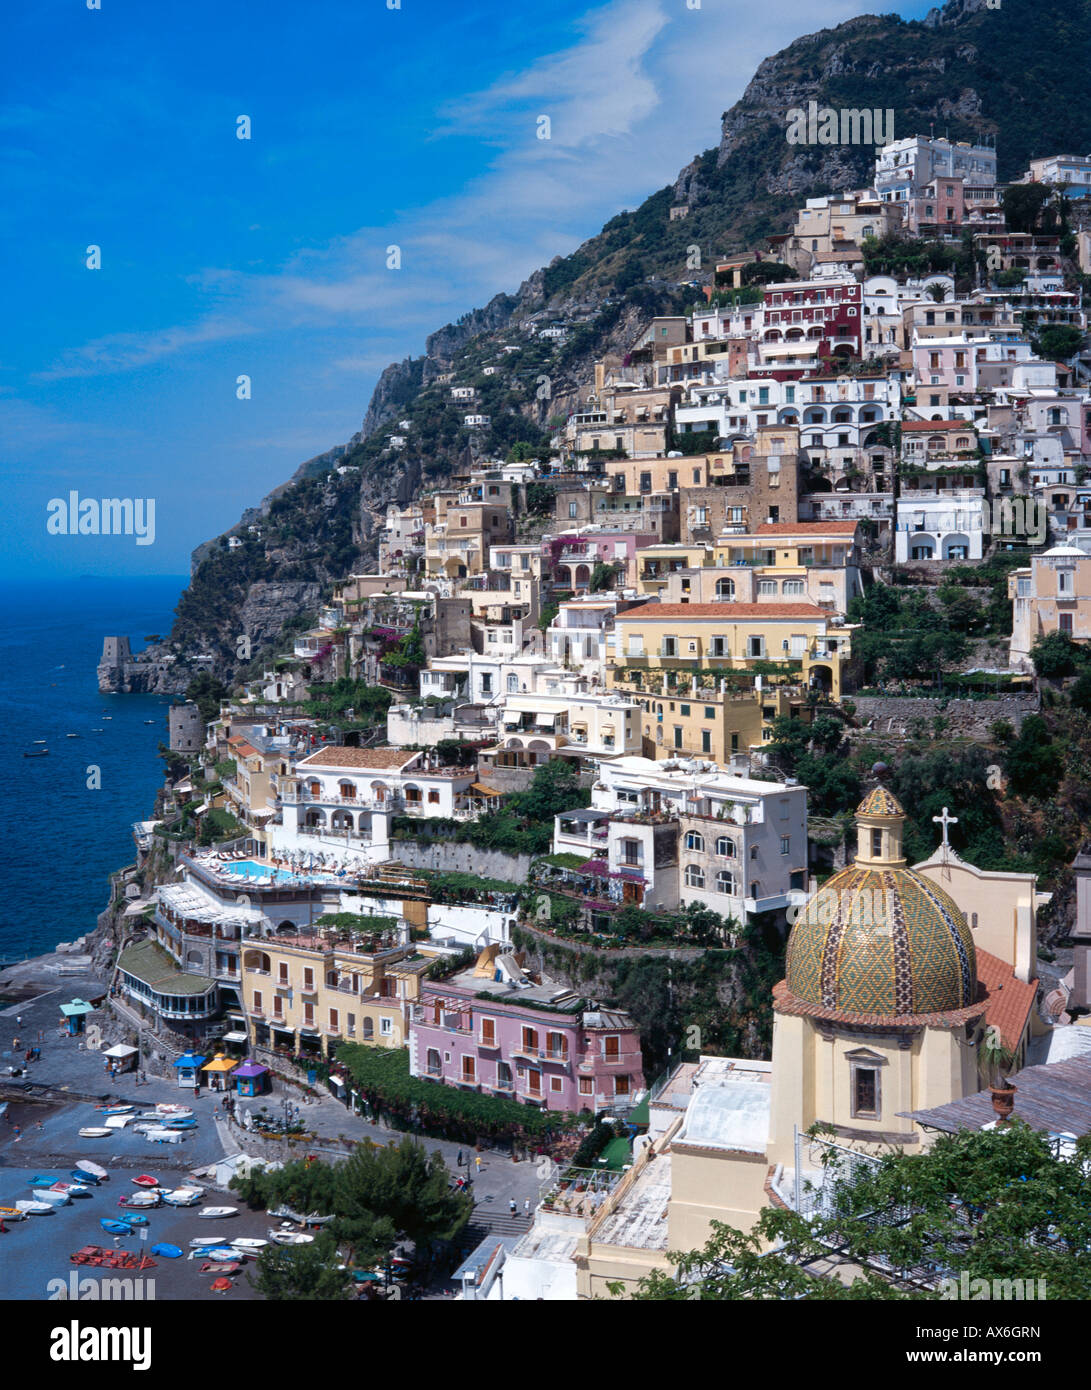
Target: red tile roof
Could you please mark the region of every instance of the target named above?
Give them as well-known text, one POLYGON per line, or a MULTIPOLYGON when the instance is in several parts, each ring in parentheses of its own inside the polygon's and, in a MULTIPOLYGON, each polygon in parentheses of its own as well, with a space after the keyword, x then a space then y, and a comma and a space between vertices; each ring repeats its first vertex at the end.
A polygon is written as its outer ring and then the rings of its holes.
MULTIPOLYGON (((859 526, 859 520, 837 520, 835 521, 813 521, 765 523, 755 530, 740 536, 732 536, 716 543, 722 545, 753 537, 759 537, 771 534, 778 535, 800 534, 810 536, 822 534, 841 535, 852 535, 859 526)), ((828 494, 833 497, 838 494, 828 494)))
POLYGON ((987 992, 988 1003, 985 1018, 986 1025, 995 1025, 1000 1031, 1007 1049, 1014 1052, 1018 1048, 1036 999, 1038 986, 1038 981, 1025 982, 1017 979, 1008 963, 978 948, 977 955, 978 978, 987 992))

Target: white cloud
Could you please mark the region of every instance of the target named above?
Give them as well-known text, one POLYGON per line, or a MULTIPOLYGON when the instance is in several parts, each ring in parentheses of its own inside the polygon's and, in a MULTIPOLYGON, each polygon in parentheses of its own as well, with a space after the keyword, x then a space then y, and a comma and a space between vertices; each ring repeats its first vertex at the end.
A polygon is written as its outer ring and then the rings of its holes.
POLYGON ((240 337, 255 331, 254 327, 239 321, 209 318, 192 326, 181 326, 158 330, 112 334, 92 341, 68 352, 57 362, 37 375, 42 381, 101 375, 138 369, 189 349, 240 337))

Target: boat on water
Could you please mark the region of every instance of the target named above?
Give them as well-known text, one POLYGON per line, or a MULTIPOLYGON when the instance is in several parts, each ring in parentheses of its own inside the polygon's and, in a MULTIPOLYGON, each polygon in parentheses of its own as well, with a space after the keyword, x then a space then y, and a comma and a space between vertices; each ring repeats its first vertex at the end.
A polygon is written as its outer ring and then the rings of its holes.
POLYGON ((104 714, 105 715, 99 716, 104 718, 104 720, 111 720, 112 716, 104 714))
POLYGON ((183 1253, 182 1249, 174 1244, 163 1242, 152 1246, 151 1251, 151 1255, 172 1259, 182 1258, 183 1253))
POLYGON ((313 1243, 315 1239, 314 1235, 286 1230, 276 1230, 270 1229, 268 1233, 269 1239, 278 1245, 289 1246, 295 1246, 313 1243))
POLYGON ((45 745, 47 742, 47 740, 43 738, 44 739, 36 739, 31 742, 35 745, 45 745))
POLYGON ((75 1165, 75 1169, 99 1182, 107 1181, 109 1177, 108 1171, 103 1167, 89 1160, 78 1160, 75 1165))
POLYGON ((200 1218, 213 1219, 220 1217, 229 1217, 237 1214, 238 1208, 234 1206, 209 1206, 201 1209, 197 1214, 200 1218))
POLYGON ((153 725, 159 722, 152 719, 148 719, 142 722, 146 725, 153 725))
POLYGON ((38 1215, 52 1213, 56 1208, 50 1203, 36 1200, 19 1200, 14 1203, 17 1210, 28 1215, 38 1215))
POLYGON ((110 1128, 90 1126, 81 1128, 77 1131, 80 1137, 93 1138, 99 1138, 108 1137, 112 1132, 110 1128))
POLYGON ((69 739, 76 739, 81 737, 81 734, 77 733, 66 733, 65 737, 69 739))
POLYGON ((26 758, 35 758, 48 756, 49 752, 48 748, 44 748, 36 751, 24 751, 23 756, 26 758))
POLYGON ((198 1189, 181 1188, 163 1194, 163 1201, 169 1205, 177 1207, 187 1207, 196 1205, 202 1198, 203 1192, 198 1189))
POLYGON ((117 1235, 127 1236, 133 1234, 133 1227, 131 1223, 110 1218, 100 1218, 100 1226, 109 1233, 117 1235))
POLYGON ((130 1180, 134 1185, 145 1188, 158 1187, 159 1183, 156 1177, 146 1174, 142 1174, 130 1180))
POLYGON ((103 732, 105 731, 101 728, 95 728, 91 731, 97 733, 103 732))

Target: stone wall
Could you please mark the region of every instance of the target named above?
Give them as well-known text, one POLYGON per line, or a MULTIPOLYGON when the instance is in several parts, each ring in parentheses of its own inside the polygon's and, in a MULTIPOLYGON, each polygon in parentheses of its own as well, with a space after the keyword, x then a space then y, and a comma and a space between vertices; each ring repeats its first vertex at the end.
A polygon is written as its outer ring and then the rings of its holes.
POLYGON ((462 872, 519 884, 526 881, 533 858, 528 854, 511 855, 499 850, 480 849, 466 843, 446 842, 427 845, 407 840, 392 840, 390 846, 391 857, 410 867, 462 872))
POLYGON ((922 717, 930 723, 937 715, 947 720, 946 734, 987 740, 990 725, 998 719, 1008 720, 1018 732, 1024 718, 1039 711, 1038 695, 1003 695, 995 699, 886 697, 852 696, 850 701, 855 707, 855 718, 862 729, 879 734, 908 732, 913 721, 922 717))

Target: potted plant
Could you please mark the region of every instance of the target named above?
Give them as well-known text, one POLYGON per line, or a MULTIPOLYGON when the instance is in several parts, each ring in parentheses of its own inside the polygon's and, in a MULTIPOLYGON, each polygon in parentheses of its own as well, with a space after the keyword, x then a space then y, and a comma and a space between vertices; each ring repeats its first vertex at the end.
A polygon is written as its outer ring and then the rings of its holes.
POLYGON ((1002 1036, 994 1024, 987 1029, 979 1051, 980 1064, 987 1077, 994 1110, 1001 1121, 1007 1120, 1013 1111, 1016 1088, 1007 1077, 1007 1072, 1014 1060, 1012 1052, 1005 1046, 1002 1036))

